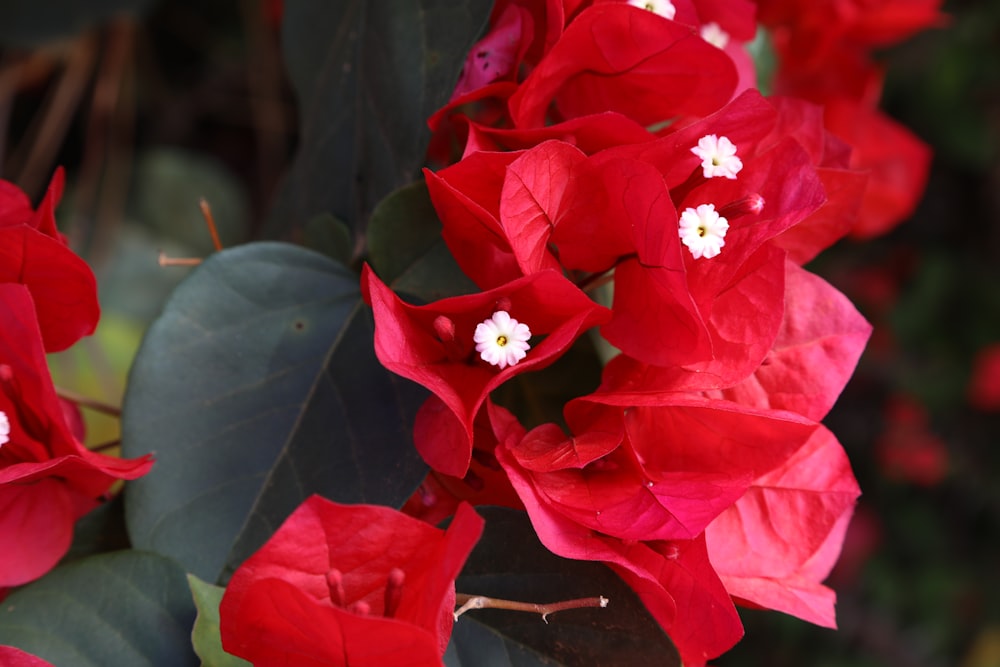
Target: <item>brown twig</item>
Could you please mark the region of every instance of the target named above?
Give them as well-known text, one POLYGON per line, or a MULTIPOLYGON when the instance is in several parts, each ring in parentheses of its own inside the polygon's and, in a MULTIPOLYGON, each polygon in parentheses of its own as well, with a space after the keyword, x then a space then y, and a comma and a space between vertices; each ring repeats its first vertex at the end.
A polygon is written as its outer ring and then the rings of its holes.
POLYGON ((544 622, 548 622, 547 617, 551 614, 569 609, 584 608, 605 608, 609 603, 609 599, 602 596, 569 600, 547 604, 541 604, 506 600, 477 595, 457 594, 455 602, 461 606, 453 613, 456 620, 467 611, 474 609, 501 609, 540 614, 544 622))
POLYGON ((117 439, 109 442, 87 448, 91 451, 96 452, 103 451, 117 447, 121 446, 121 440, 117 439))
POLYGON ((98 400, 87 397, 73 391, 57 387, 56 392, 57 396, 61 398, 74 403, 79 406, 116 417, 121 417, 121 408, 108 404, 98 400))
POLYGON ((199 201, 199 205, 207 226, 209 230, 213 245, 216 251, 222 251, 223 247, 219 237, 217 229, 211 209, 206 199, 202 198, 199 201))
POLYGON ((174 258, 168 257, 165 253, 161 251, 158 257, 158 263, 160 267, 175 266, 196 266, 202 263, 202 258, 174 258))

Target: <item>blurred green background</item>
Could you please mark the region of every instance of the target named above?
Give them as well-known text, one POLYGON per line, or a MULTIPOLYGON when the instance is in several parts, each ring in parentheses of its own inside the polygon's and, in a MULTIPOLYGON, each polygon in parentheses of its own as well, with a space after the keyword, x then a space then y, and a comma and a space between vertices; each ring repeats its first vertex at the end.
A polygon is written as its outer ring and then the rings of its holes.
MULTIPOLYGON (((810 266, 846 292, 877 328, 856 375, 827 421, 847 449, 864 492, 840 562, 829 583, 839 591, 839 631, 824 630, 772 612, 745 611, 746 639, 714 664, 787 666, 999 667, 1000 659, 1000 413, 970 404, 968 388, 981 351, 1000 337, 1000 2, 957 0, 944 4, 953 21, 879 55, 888 68, 883 107, 934 147, 935 157, 926 196, 912 219, 879 240, 840 243, 810 266)), ((66 165, 70 186, 59 214, 60 226, 98 273, 104 315, 97 335, 51 360, 58 385, 119 405, 126 373, 144 328, 189 268, 159 265, 158 258, 205 257, 213 247, 197 202, 207 200, 226 246, 258 236, 271 197, 294 151, 297 129, 294 103, 280 65, 276 3, 268 0, 47 0, 3 3, 0 12, 0 170, 38 201, 56 164, 66 165)), ((117 438, 117 420, 87 413, 90 444, 113 443, 117 438)))

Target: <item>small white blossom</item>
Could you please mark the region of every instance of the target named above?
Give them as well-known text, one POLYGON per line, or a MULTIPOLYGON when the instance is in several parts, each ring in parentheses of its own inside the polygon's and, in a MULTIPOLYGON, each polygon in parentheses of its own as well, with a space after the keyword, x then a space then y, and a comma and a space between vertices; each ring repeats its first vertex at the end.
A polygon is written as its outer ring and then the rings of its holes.
POLYGON ((742 161, 736 155, 737 148, 727 137, 711 134, 702 137, 698 142, 697 146, 691 149, 692 153, 702 159, 703 174, 705 178, 720 177, 735 179, 737 174, 743 167, 742 161))
POLYGON ((667 19, 673 19, 676 13, 676 7, 668 0, 629 0, 628 4, 654 13, 667 19))
POLYGON ((728 33, 722 29, 720 25, 716 22, 712 21, 701 26, 700 31, 700 36, 707 42, 720 49, 724 49, 728 44, 730 37, 728 33))
POLYGON ((531 348, 527 341, 532 337, 528 326, 510 317, 509 313, 502 310, 496 312, 488 319, 477 325, 474 335, 477 350, 483 360, 502 369, 506 367, 515 365, 526 356, 526 352, 531 348))
POLYGON ((0 411, 0 446, 1 446, 9 441, 10 425, 6 412, 0 411))
POLYGON ((717 256, 725 244, 724 239, 729 228, 728 221, 719 215, 713 204, 702 204, 696 208, 688 208, 683 211, 680 217, 679 235, 682 241, 689 249, 692 255, 696 260, 702 257, 709 258, 717 256))

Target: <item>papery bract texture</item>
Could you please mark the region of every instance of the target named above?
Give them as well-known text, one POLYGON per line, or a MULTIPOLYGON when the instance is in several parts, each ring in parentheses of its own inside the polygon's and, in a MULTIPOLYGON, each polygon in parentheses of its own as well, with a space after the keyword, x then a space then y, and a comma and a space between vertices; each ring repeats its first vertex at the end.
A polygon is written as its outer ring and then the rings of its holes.
POLYGON ((838 557, 847 527, 860 491, 844 451, 831 432, 821 426, 809 441, 780 467, 756 479, 746 494, 731 508, 718 517, 706 530, 709 558, 732 597, 757 606, 782 611, 825 627, 836 627, 834 608, 835 593, 821 583, 829 573, 838 557))
MULTIPOLYGON (((702 535, 693 540, 659 541, 624 540, 603 534, 569 518, 554 507, 533 482, 531 472, 520 465, 512 452, 502 443, 497 449, 497 458, 509 475, 512 484, 523 502, 541 542, 554 553, 567 558, 602 562, 612 567, 637 594, 677 647, 685 665, 704 665, 706 660, 719 655, 733 646, 743 634, 742 626, 731 599, 709 563, 702 535)), ((505 440, 515 442, 523 430, 514 428, 506 434, 505 440)), ((504 420, 500 410, 495 410, 499 422, 504 420)))
POLYGON ((617 111, 645 126, 679 117, 706 115, 719 108, 733 95, 737 82, 737 72, 732 60, 720 50, 706 42, 690 28, 626 5, 616 3, 597 5, 584 9, 569 25, 558 41, 526 79, 509 101, 511 119, 516 127, 536 127, 544 125, 550 105, 554 104, 559 120, 607 111, 617 111))
POLYGON ((5 315, 4 327, 0 327, 0 409, 9 424, 8 441, 0 445, 0 534, 4 534, 4 548, 0 550, 0 587, 23 584, 40 576, 53 567, 69 548, 75 521, 98 505, 101 498, 117 479, 134 479, 146 473, 152 464, 150 457, 128 460, 119 459, 88 451, 74 436, 51 381, 31 295, 25 286, 0 282, 0 309, 5 315))
POLYGON ((773 347, 760 367, 749 377, 738 385, 720 391, 718 395, 745 405, 794 411, 814 420, 819 420, 826 416, 854 371, 871 333, 872 328, 846 297, 822 279, 791 262, 786 262, 786 269, 784 317, 773 347))
POLYGON ((554 270, 541 271, 485 292, 450 298, 422 306, 413 306, 402 301, 366 267, 362 277, 362 293, 373 309, 375 320, 375 351, 381 363, 387 368, 428 388, 448 410, 439 410, 431 402, 418 412, 414 443, 429 465, 440 472, 457 477, 464 476, 471 459, 474 419, 488 393, 516 374, 545 367, 557 359, 585 330, 607 320, 609 311, 592 301, 572 283, 554 270), (526 324, 535 336, 545 336, 532 346, 523 360, 502 370, 483 361, 475 351, 473 337, 477 326, 498 310, 503 310, 519 322, 526 324))
POLYGON ((454 581, 482 531, 483 521, 467 504, 461 503, 447 531, 439 529, 387 507, 367 505, 342 505, 313 495, 289 516, 269 541, 235 571, 220 605, 221 638, 226 651, 252 661, 258 667, 308 666, 375 667, 398 665, 409 667, 439 667, 452 630, 455 598, 454 581))

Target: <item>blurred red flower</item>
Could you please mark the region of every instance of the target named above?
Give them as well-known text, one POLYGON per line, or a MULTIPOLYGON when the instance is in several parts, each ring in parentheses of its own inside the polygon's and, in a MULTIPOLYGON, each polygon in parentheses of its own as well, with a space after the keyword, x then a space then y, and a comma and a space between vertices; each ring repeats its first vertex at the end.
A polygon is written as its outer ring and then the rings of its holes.
POLYGON ((923 486, 933 486, 941 482, 947 473, 948 465, 947 445, 936 435, 930 431, 930 418, 924 406, 909 398, 898 396, 891 399, 885 410, 883 431, 876 443, 876 453, 883 472, 887 477, 904 480, 923 486))
POLYGON ((977 355, 974 363, 973 374, 968 389, 968 398, 971 405, 979 410, 988 411, 1000 411, 1000 344, 994 344, 982 349, 977 355))

